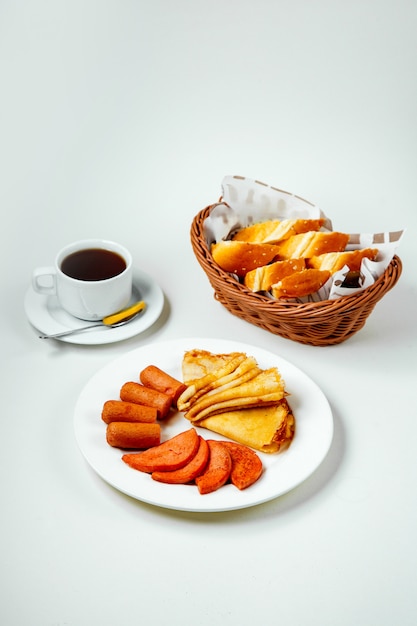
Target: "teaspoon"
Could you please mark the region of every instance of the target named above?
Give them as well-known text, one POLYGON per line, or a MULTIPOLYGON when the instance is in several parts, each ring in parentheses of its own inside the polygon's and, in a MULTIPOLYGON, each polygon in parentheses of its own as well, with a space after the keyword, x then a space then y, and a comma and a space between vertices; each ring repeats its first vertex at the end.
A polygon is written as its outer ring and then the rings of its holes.
POLYGON ((101 320, 95 323, 85 326, 53 334, 49 334, 39 335, 39 338, 43 339, 58 338, 102 326, 109 328, 114 328, 122 326, 132 321, 139 313, 143 311, 146 306, 145 301, 139 301, 133 305, 117 313, 105 317, 101 320))

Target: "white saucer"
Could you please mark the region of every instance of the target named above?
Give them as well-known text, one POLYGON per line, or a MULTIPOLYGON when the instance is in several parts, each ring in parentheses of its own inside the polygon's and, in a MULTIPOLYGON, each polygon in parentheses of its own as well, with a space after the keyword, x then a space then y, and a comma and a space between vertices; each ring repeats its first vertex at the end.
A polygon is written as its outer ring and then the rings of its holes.
MULTIPOLYGON (((142 299, 146 302, 146 309, 135 319, 124 326, 115 328, 99 327, 59 338, 60 341, 77 344, 94 345, 118 342, 127 339, 145 331, 158 319, 162 311, 164 303, 164 297, 161 289, 154 280, 142 271, 135 270, 133 280, 132 303, 142 299)), ((31 286, 26 293, 24 303, 25 311, 29 321, 35 328, 45 334, 52 334, 85 326, 89 323, 78 319, 65 312, 59 305, 56 296, 48 296, 36 293, 31 286)))

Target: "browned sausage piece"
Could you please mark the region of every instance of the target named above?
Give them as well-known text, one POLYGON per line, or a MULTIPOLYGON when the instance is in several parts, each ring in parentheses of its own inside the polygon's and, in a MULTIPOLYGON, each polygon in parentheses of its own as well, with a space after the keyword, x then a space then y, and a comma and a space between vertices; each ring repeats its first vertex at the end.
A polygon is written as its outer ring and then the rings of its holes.
POLYGON ((139 377, 142 384, 146 386, 171 396, 173 405, 175 406, 178 398, 187 387, 184 383, 174 378, 154 365, 150 365, 141 371, 139 377))
POLYGON ((139 383, 133 382, 126 382, 122 387, 120 391, 120 400, 148 406, 158 409, 158 419, 165 419, 168 415, 170 411, 172 402, 171 397, 163 393, 147 387, 139 383))
POLYGON ((156 408, 144 405, 118 400, 109 400, 104 403, 102 411, 102 418, 104 422, 108 424, 115 421, 118 422, 131 422, 152 423, 156 422, 158 416, 158 412, 156 408))
POLYGON ((148 449, 160 445, 160 440, 161 428, 159 424, 154 423, 150 424, 144 423, 120 422, 112 422, 107 426, 106 433, 107 442, 110 446, 125 449, 148 449))

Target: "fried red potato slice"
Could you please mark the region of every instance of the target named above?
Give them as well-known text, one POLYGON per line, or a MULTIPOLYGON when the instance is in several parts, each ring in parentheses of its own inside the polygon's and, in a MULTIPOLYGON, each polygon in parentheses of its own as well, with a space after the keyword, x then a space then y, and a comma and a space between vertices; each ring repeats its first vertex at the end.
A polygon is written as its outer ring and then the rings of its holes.
POLYGON ((232 469, 230 475, 231 482, 240 490, 245 489, 255 483, 261 477, 263 470, 263 465, 261 459, 251 448, 235 442, 223 441, 221 443, 227 447, 232 460, 232 469))
POLYGON ((210 453, 210 457, 205 470, 200 476, 196 477, 195 482, 198 488, 200 494, 204 495, 215 491, 227 483, 232 469, 232 460, 228 449, 221 442, 214 440, 207 440, 210 453))
POLYGON ((158 471, 152 472, 152 479, 156 481, 171 484, 187 484, 192 482, 200 475, 204 472, 209 459, 209 447, 206 440, 200 436, 200 442, 198 450, 195 456, 183 467, 174 471, 158 471))
POLYGON ((148 473, 159 471, 172 471, 177 470, 183 467, 194 457, 198 450, 200 443, 200 439, 195 429, 192 428, 177 435, 153 448, 137 453, 130 453, 122 455, 122 460, 128 465, 134 469, 148 473))

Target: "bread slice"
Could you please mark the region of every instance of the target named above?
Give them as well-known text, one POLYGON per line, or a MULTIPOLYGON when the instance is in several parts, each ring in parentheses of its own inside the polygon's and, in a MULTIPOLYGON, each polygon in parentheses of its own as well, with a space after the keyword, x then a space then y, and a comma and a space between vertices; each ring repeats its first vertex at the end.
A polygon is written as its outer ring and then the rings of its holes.
POLYGON ((324 223, 324 219, 289 219, 285 220, 269 220, 264 222, 260 222, 241 229, 231 238, 235 241, 242 241, 256 243, 276 243, 284 240, 294 235, 311 231, 318 231, 324 223))
POLYGON ((347 234, 334 231, 325 232, 321 231, 320 232, 308 231, 310 232, 295 235, 284 241, 276 245, 278 255, 280 259, 300 258, 301 257, 308 258, 330 252, 340 252, 344 250, 349 240, 349 235, 347 234))
POLYGON ((367 258, 371 260, 375 260, 378 253, 378 249, 367 248, 359 250, 339 252, 333 252, 322 254, 318 256, 314 256, 307 260, 307 265, 311 268, 330 271, 333 274, 341 269, 345 266, 348 266, 350 271, 359 271, 363 259, 367 258))
POLYGON ((299 259, 292 259, 281 261, 277 261, 265 266, 258 268, 247 273, 244 278, 244 285, 255 292, 270 290, 271 286, 290 274, 306 269, 306 263, 305 259, 301 258, 299 259))
POLYGON ((243 277, 247 272, 272 262, 278 254, 276 245, 270 244, 261 244, 227 240, 212 244, 211 251, 213 259, 224 271, 235 274, 239 277, 243 277))
POLYGON ((281 299, 287 299, 291 298, 304 297, 318 291, 327 281, 331 275, 329 271, 325 270, 325 271, 314 269, 306 269, 300 272, 296 272, 284 278, 276 284, 272 286, 271 291, 274 298, 281 299))

